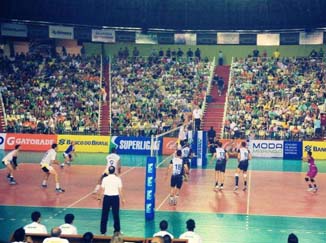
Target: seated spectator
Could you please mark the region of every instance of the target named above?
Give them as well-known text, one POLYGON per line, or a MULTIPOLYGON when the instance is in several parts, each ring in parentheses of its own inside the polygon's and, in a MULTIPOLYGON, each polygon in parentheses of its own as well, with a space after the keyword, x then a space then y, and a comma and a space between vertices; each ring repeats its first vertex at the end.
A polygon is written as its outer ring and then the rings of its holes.
POLYGON ((298 243, 299 242, 298 238, 295 234, 291 233, 290 235, 289 233, 288 239, 288 243, 298 243))
POLYGON ((158 236, 162 236, 162 237, 166 235, 169 235, 172 239, 174 238, 172 234, 167 231, 168 227, 168 222, 166 220, 162 220, 159 225, 160 229, 160 231, 154 234, 153 237, 158 236))
POLYGON ((55 227, 51 229, 51 237, 45 238, 43 241, 43 243, 68 243, 70 242, 66 239, 60 238, 61 234, 61 231, 59 227, 55 227))
POLYGON ((172 239, 170 235, 166 234, 168 235, 164 235, 163 237, 164 243, 172 243, 172 239))
POLYGON ((60 225, 59 227, 61 230, 61 234, 70 235, 74 235, 79 233, 77 233, 77 229, 73 224, 74 218, 75 218, 73 214, 66 214, 64 220, 65 220, 65 224, 60 225))
POLYGON ((19 229, 15 230, 14 234, 12 236, 11 242, 14 243, 33 243, 32 239, 29 237, 26 238, 25 231, 23 228, 17 228, 19 229))
POLYGON ((47 230, 45 226, 40 223, 41 221, 41 213, 39 211, 35 211, 31 214, 31 218, 33 222, 25 226, 24 227, 25 232, 26 234, 35 233, 47 234, 47 230))
POLYGON ((163 237, 159 236, 155 236, 157 237, 153 237, 151 241, 151 243, 164 243, 164 241, 163 237))
POLYGON ((92 243, 94 238, 94 236, 92 232, 86 232, 85 234, 84 232, 82 239, 82 243, 92 243))
POLYGON ((186 233, 181 234, 179 238, 182 239, 187 239, 188 241, 188 243, 201 243, 203 242, 200 236, 196 233, 194 231, 196 224, 195 226, 195 221, 192 219, 190 219, 186 221, 186 227, 188 231, 184 232, 186 233))

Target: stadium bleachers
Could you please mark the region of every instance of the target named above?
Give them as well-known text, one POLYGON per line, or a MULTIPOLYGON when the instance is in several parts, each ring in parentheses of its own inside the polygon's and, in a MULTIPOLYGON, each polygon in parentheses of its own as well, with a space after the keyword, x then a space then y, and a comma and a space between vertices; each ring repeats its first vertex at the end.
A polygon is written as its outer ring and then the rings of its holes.
POLYGON ((321 138, 320 123, 320 112, 325 110, 325 76, 326 66, 322 59, 314 58, 288 58, 276 59, 268 58, 264 59, 258 58, 246 58, 244 59, 236 59, 232 65, 231 72, 232 79, 229 91, 229 96, 225 122, 224 127, 224 137, 229 138, 281 139, 292 140, 321 138))

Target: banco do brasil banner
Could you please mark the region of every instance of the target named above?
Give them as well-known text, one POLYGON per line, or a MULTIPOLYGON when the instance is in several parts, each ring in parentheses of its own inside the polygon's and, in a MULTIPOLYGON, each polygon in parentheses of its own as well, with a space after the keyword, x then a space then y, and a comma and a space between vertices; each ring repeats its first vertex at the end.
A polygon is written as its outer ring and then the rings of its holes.
POLYGON ((109 136, 105 136, 81 135, 58 135, 58 141, 57 139, 58 147, 58 151, 65 151, 71 143, 71 141, 75 141, 75 148, 76 152, 97 152, 108 153, 109 151, 109 136))
POLYGON ((312 152, 312 156, 316 159, 326 159, 326 143, 322 141, 304 141, 303 144, 302 148, 303 150, 303 157, 306 157, 308 151, 310 151, 312 152))

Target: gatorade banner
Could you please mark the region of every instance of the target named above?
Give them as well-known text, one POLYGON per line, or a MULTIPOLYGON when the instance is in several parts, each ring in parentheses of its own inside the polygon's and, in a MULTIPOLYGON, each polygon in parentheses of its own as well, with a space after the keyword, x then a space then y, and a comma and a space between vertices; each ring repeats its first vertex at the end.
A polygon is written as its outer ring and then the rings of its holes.
POLYGON ((282 158, 283 156, 283 141, 269 140, 251 140, 248 147, 250 152, 252 153, 252 156, 257 157, 261 157, 278 158, 282 158))
POLYGON ((320 141, 322 142, 316 141, 303 141, 303 145, 302 149, 303 157, 306 157, 307 152, 310 151, 312 152, 312 156, 316 159, 326 159, 326 142, 320 141))
POLYGON ((0 150, 4 150, 5 149, 5 145, 6 133, 0 133, 0 150))
POLYGON ((109 141, 110 137, 108 136, 101 136, 87 135, 89 136, 83 135, 58 135, 58 151, 65 151, 71 143, 71 141, 75 141, 75 146, 76 152, 97 152, 108 153, 109 151, 109 141))
POLYGON ((13 150, 15 146, 15 145, 19 144, 21 145, 20 149, 23 151, 46 151, 51 148, 51 145, 57 141, 57 135, 34 134, 25 134, 7 133, 5 139, 5 150, 13 150))

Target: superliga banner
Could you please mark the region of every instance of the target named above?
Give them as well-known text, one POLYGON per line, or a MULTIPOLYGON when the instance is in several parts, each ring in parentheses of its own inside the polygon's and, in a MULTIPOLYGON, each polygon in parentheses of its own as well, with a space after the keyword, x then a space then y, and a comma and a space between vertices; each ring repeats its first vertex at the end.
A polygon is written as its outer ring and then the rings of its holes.
POLYGON ((283 141, 269 140, 251 140, 249 143, 249 149, 253 156, 256 157, 267 157, 282 158, 283 156, 283 149, 284 145, 283 141))
POLYGON ((302 145, 303 153, 303 157, 305 157, 307 156, 307 152, 310 151, 312 152, 312 156, 316 159, 326 159, 326 142, 312 141, 303 141, 303 147, 302 145))
POLYGON ((109 151, 109 141, 110 137, 108 136, 104 136, 84 135, 58 135, 57 141, 58 145, 58 151, 65 151, 67 148, 71 143, 71 141, 75 141, 75 148, 76 152, 97 152, 108 153, 109 151))

